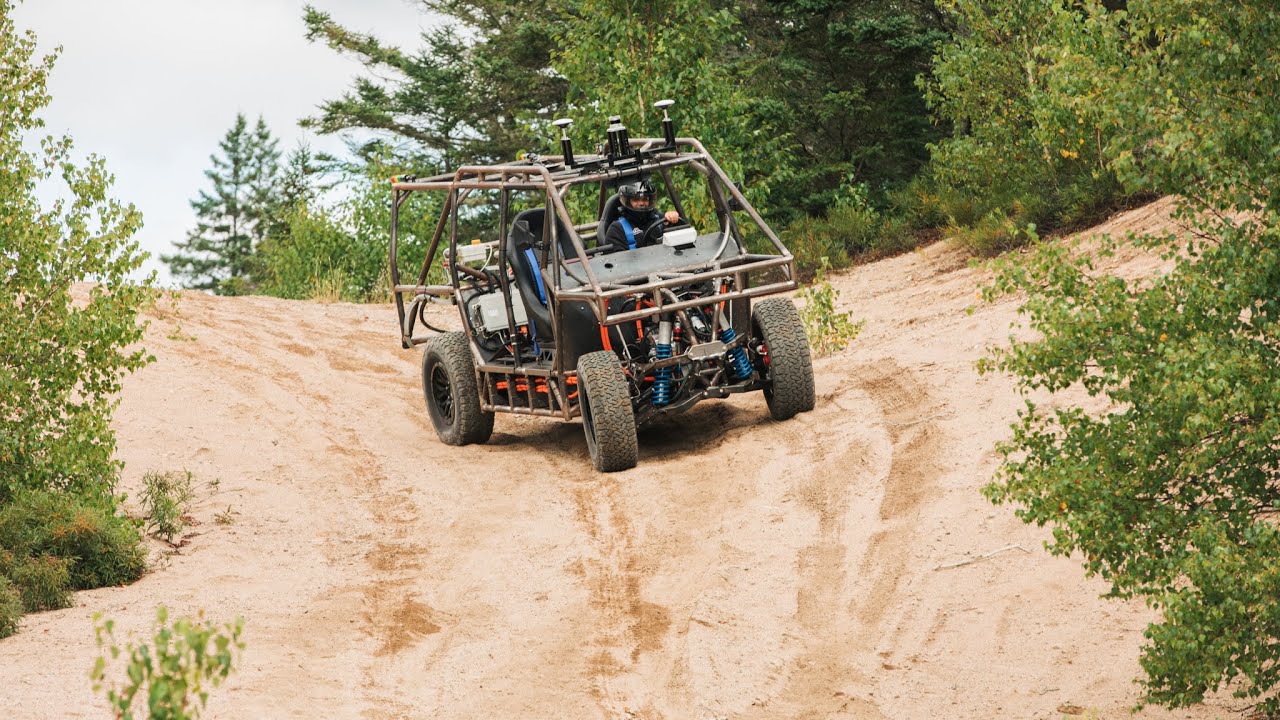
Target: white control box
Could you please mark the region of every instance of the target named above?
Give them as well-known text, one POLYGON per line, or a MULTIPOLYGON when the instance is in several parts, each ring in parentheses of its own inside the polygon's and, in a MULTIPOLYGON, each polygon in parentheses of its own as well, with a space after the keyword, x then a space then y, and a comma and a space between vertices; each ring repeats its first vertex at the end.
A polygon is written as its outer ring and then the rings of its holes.
POLYGON ((676 249, 681 249, 691 247, 694 245, 697 238, 697 231, 691 227, 665 230, 663 237, 663 245, 676 249))
POLYGON ((474 242, 470 244, 459 244, 457 247, 457 254, 458 262, 465 265, 481 265, 486 264, 491 252, 496 248, 496 241, 492 241, 484 243, 474 242))

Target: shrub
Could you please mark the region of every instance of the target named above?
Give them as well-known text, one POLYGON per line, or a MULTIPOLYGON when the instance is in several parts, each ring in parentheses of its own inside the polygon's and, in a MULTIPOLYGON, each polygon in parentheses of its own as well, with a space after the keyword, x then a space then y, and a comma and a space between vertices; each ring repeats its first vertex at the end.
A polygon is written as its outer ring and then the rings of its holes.
POLYGON ((68 559, 45 555, 28 558, 16 566, 10 574, 10 579, 19 591, 25 612, 33 612, 71 607, 69 567, 72 561, 68 559))
POLYGON ((846 267, 850 261, 849 255, 841 242, 830 230, 825 219, 819 218, 802 218, 791 223, 783 232, 783 240, 794 256, 797 274, 803 279, 813 277, 825 261, 830 267, 846 267))
POLYGON ((963 245, 981 254, 992 254, 1025 242, 1028 237, 1017 229, 1033 223, 1043 232, 1068 228, 1100 219, 1125 203, 1140 186, 1121 184, 1115 163, 1128 152, 1115 139, 1132 120, 1105 117, 1094 82, 1108 71, 1100 67, 1115 48, 1068 48, 1061 38, 1093 36, 1089 18, 1070 5, 1039 0, 1012 0, 994 5, 980 0, 956 0, 949 10, 958 26, 967 28, 939 51, 932 75, 922 81, 930 105, 942 116, 963 131, 932 146, 929 174, 940 189, 941 208, 963 245))
POLYGON ((864 204, 834 206, 824 218, 805 218, 792 222, 783 232, 783 239, 795 257, 797 271, 801 278, 814 277, 823 266, 834 269, 845 267, 854 261, 865 261, 894 254, 913 247, 917 241, 900 218, 889 217, 864 204))
POLYGON ((814 283, 800 292, 800 298, 805 301, 800 312, 811 347, 818 357, 842 351, 854 340, 863 328, 864 322, 852 320, 850 312, 836 312, 835 305, 840 293, 824 278, 828 265, 823 262, 814 283))
MULTIPOLYGON (((253 262, 253 274, 261 293, 285 298, 357 302, 384 302, 389 296, 387 234, 390 223, 390 177, 404 171, 388 154, 376 154, 350 183, 350 194, 328 206, 315 199, 298 203, 280 215, 280 226, 258 247, 253 262)), ((442 201, 438 193, 415 193, 400 207, 399 247, 402 263, 417 270, 434 231, 442 201)))
POLYGON ((95 630, 98 646, 104 652, 97 659, 91 673, 95 691, 104 691, 118 719, 131 720, 135 717, 134 704, 139 693, 145 698, 147 712, 137 716, 158 720, 187 720, 199 717, 205 707, 210 689, 219 686, 230 674, 244 644, 241 640, 243 620, 238 618, 232 623, 219 627, 204 621, 202 614, 194 618, 180 618, 169 624, 167 609, 159 607, 151 644, 119 644, 114 635, 114 621, 95 615, 95 630), (126 657, 125 680, 118 685, 106 679, 109 662, 121 656, 126 657))
MULTIPOLYGON (((1023 293, 1026 328, 984 365, 1010 374, 1029 397, 1000 452, 1000 470, 985 492, 995 502, 1017 504, 1019 518, 1052 528, 1051 553, 1080 558, 1086 570, 1108 583, 1111 597, 1141 598, 1164 615, 1147 627, 1142 655, 1144 701, 1185 708, 1220 690, 1249 700, 1247 711, 1266 718, 1280 714, 1280 489, 1275 468, 1280 467, 1280 206, 1280 158, 1273 138, 1280 137, 1280 93, 1259 90, 1280 84, 1280 67, 1269 55, 1280 41, 1280 15, 1270 0, 1149 0, 1115 13, 1099 2, 1056 6, 1055 21, 1033 31, 1045 67, 1027 74, 1059 94, 1052 101, 1101 120, 1100 143, 1116 159, 1108 165, 1127 187, 1181 196, 1174 219, 1186 232, 1133 239, 1137 247, 1168 260, 1160 274, 1133 279, 1098 272, 1094 256, 1064 243, 1039 243, 1035 252, 1001 261, 991 293, 1023 293)), ((1121 241, 1103 241, 1103 252, 1115 252, 1121 241)))
POLYGON ((1002 210, 993 210, 971 226, 955 226, 947 229, 948 237, 956 244, 973 254, 985 257, 991 257, 1029 244, 1037 238, 1035 222, 1023 222, 1016 207, 1013 217, 1002 210))
POLYGON ((938 228, 948 224, 949 219, 943 205, 942 195, 929 175, 921 174, 905 186, 889 191, 886 196, 887 204, 886 214, 891 217, 900 218, 907 228, 917 232, 938 228))
POLYGON ((76 165, 70 137, 36 138, 42 123, 37 114, 50 100, 45 84, 55 57, 35 59, 36 39, 31 32, 20 36, 14 29, 11 0, 0 1, 0 185, 0 504, 22 489, 64 489, 108 499, 119 470, 113 456, 115 441, 109 422, 123 375, 141 367, 150 359, 138 344, 144 331, 137 316, 153 297, 149 282, 133 281, 145 257, 132 237, 142 223, 138 210, 107 197, 112 179, 101 159, 91 156, 83 166, 76 165), (60 192, 66 197, 44 209, 40 201, 46 192, 60 192), (72 293, 74 283, 94 282, 89 289, 72 293))
POLYGON ((174 536, 180 533, 186 526, 185 519, 193 493, 194 476, 189 470, 160 473, 156 472, 147 472, 143 478, 142 500, 148 530, 168 542, 172 542, 174 536))
POLYGON ((0 547, 8 548, 17 559, 46 555, 70 559, 69 576, 71 588, 79 590, 130 583, 142 575, 146 567, 146 553, 135 523, 96 503, 86 501, 69 494, 43 491, 29 491, 21 494, 9 504, 0 508, 0 547))
POLYGON ((13 635, 17 631, 23 611, 23 602, 18 591, 6 577, 0 574, 0 639, 13 635))

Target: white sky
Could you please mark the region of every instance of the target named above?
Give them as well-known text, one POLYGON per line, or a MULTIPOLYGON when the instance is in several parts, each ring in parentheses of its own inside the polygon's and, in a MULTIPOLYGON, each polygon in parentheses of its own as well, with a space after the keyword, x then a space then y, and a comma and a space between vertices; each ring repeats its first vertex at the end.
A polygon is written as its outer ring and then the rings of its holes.
MULTIPOLYGON (((302 17, 305 0, 24 0, 12 15, 19 30, 35 30, 42 50, 64 47, 48 86, 54 99, 43 114, 49 134, 71 133, 78 152, 102 155, 117 179, 112 195, 141 209, 145 224, 137 239, 152 256, 147 266, 158 270, 163 285, 168 276, 158 254, 172 251, 172 241, 184 239, 195 218, 187 202, 208 184, 203 172, 238 110, 253 120, 261 113, 286 153, 302 139, 317 149, 340 151, 343 144, 334 138, 319 139, 296 125, 320 103, 340 95, 363 66, 305 38, 302 17)), ((429 18, 409 0, 312 0, 312 4, 353 30, 372 33, 387 42, 413 48, 429 18)))

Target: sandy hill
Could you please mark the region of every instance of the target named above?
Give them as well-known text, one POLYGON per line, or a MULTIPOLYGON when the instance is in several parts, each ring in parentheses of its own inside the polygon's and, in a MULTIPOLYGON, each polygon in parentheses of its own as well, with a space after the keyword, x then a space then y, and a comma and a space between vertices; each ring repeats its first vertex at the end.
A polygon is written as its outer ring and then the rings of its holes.
MULTIPOLYGON (((642 435, 640 467, 611 477, 592 473, 580 426, 500 416, 492 443, 458 450, 438 443, 421 406, 417 354, 399 349, 392 308, 185 295, 154 318, 147 343, 158 361, 129 380, 116 421, 129 484, 148 470, 192 469, 200 481, 194 528, 180 551, 157 553, 156 569, 133 586, 80 593, 75 608, 28 616, 20 634, 0 643, 0 718, 106 717, 105 703, 90 691, 87 673, 96 654, 90 617, 99 611, 117 619, 125 632, 145 630, 157 604, 219 618, 246 617, 248 648, 239 671, 211 702, 213 718, 1055 718, 1066 712, 1120 719, 1136 701, 1140 632, 1152 616, 1141 604, 1101 601, 1102 583, 1084 578, 1079 563, 1044 552, 1045 531, 1027 527, 977 494, 996 466, 993 450, 1020 405, 1007 378, 977 376, 973 361, 1008 336, 1016 302, 971 307, 984 273, 941 244, 836 276, 841 307, 866 320, 866 330, 849 350, 817 362, 818 408, 787 423, 771 422, 760 396, 710 402, 642 435)), ((1117 216, 1098 231, 1155 230, 1168 226, 1169 203, 1164 201, 1117 216)), ((1111 270, 1149 274, 1158 262, 1135 253, 1112 261, 1111 270)), ((1225 704, 1177 714, 1178 718, 1230 714, 1225 704)))

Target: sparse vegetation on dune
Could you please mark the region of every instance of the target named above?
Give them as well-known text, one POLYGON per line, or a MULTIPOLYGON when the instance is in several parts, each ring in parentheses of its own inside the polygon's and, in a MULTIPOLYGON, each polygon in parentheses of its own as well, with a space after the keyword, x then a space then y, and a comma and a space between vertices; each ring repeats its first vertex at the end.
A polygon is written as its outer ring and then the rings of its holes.
POLYGON ((245 645, 242 640, 243 618, 221 626, 205 620, 202 612, 194 618, 182 617, 170 620, 167 608, 162 606, 157 609, 151 642, 121 642, 115 637, 115 621, 95 615, 95 629, 98 646, 102 652, 92 668, 91 677, 96 690, 104 693, 117 718, 128 720, 137 717, 152 720, 195 720, 202 716, 211 690, 222 684, 232 672, 245 645), (109 673, 123 657, 123 680, 118 680, 109 673))

